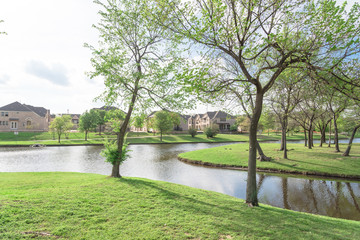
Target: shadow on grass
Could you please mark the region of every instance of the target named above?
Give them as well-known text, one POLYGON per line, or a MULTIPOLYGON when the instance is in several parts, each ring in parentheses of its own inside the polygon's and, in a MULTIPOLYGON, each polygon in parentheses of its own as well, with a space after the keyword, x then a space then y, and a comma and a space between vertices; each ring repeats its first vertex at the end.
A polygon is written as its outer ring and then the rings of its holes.
POLYGON ((162 199, 170 209, 180 208, 181 212, 187 212, 195 217, 200 216, 205 216, 208 220, 207 224, 211 225, 220 233, 234 232, 242 236, 261 237, 266 237, 277 238, 274 236, 290 236, 294 239, 306 238, 304 234, 312 234, 306 237, 337 239, 348 238, 360 235, 358 224, 349 222, 345 224, 338 219, 318 217, 315 215, 304 214, 267 206, 263 206, 250 208, 242 201, 234 198, 222 196, 222 194, 201 190, 200 194, 193 194, 185 189, 180 190, 170 190, 171 186, 167 183, 161 184, 151 182, 139 179, 129 179, 123 178, 118 181, 136 188, 148 188, 157 192, 156 197, 162 199))

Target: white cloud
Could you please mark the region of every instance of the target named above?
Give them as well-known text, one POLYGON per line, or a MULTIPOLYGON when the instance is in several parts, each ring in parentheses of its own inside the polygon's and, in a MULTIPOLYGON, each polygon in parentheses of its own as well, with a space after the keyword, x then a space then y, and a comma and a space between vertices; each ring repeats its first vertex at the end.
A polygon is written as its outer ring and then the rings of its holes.
POLYGON ((33 60, 28 62, 25 68, 26 72, 40 78, 45 79, 57 85, 66 86, 70 84, 69 80, 67 76, 68 71, 64 65, 57 63, 51 64, 51 66, 47 66, 47 65, 40 61, 33 60))

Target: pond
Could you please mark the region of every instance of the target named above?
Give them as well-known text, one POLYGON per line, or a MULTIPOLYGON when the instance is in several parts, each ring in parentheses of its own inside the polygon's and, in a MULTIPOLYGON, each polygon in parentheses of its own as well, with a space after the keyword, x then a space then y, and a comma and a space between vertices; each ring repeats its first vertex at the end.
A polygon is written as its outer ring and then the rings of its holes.
MULTIPOLYGON (((246 195, 246 186, 247 172, 242 171, 210 168, 186 164, 177 160, 177 155, 183 152, 229 144, 231 143, 197 143, 193 144, 165 144, 143 145, 131 145, 131 158, 121 166, 121 174, 124 176, 139 177, 181 184, 197 188, 215 191, 244 199, 246 195)), ((336 180, 327 180, 312 178, 303 178, 299 176, 259 174, 257 176, 259 191, 259 202, 274 206, 304 212, 356 220, 360 220, 360 182, 355 182, 336 180)), ((95 173, 109 175, 111 171, 111 165, 105 162, 99 154, 102 148, 97 146, 77 146, 75 147, 16 148, 0 148, 0 172, 45 172, 53 171, 95 173)))

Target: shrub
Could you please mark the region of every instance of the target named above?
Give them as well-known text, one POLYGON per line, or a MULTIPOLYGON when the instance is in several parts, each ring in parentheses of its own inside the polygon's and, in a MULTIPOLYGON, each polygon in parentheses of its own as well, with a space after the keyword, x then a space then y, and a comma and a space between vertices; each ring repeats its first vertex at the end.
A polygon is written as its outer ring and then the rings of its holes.
POLYGON ((213 125, 213 126, 205 128, 204 132, 208 139, 209 138, 214 138, 217 134, 219 131, 218 127, 217 127, 213 125))
POLYGON ((197 130, 194 128, 190 128, 188 131, 189 134, 193 137, 195 137, 197 134, 197 130))
POLYGON ((233 132, 237 132, 238 128, 238 125, 235 124, 230 126, 230 131, 233 132))
POLYGON ((128 149, 128 143, 125 143, 122 148, 122 153, 120 157, 120 152, 119 154, 118 149, 116 141, 108 141, 104 143, 104 145, 105 149, 102 150, 100 154, 104 157, 106 158, 106 162, 109 162, 114 165, 116 162, 120 162, 120 165, 130 157, 129 152, 132 151, 128 149))

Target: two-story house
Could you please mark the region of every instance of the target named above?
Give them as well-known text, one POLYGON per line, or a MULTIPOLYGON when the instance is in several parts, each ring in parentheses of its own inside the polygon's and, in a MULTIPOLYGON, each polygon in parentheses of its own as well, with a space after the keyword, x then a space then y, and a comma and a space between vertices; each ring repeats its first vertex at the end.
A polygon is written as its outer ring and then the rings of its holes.
POLYGON ((13 102, 13 103, 0 107, 0 132, 14 132, 33 131, 31 132, 38 131, 48 131, 51 117, 50 116, 50 111, 42 107, 35 107, 30 105, 22 104, 18 102, 13 102))
POLYGON ((194 128, 200 131, 203 131, 204 129, 213 125, 217 125, 219 128, 220 132, 225 132, 230 131, 230 126, 234 124, 235 124, 236 118, 236 117, 230 115, 222 111, 216 111, 212 112, 207 112, 204 114, 197 114, 192 116, 188 118, 188 128, 194 128))

